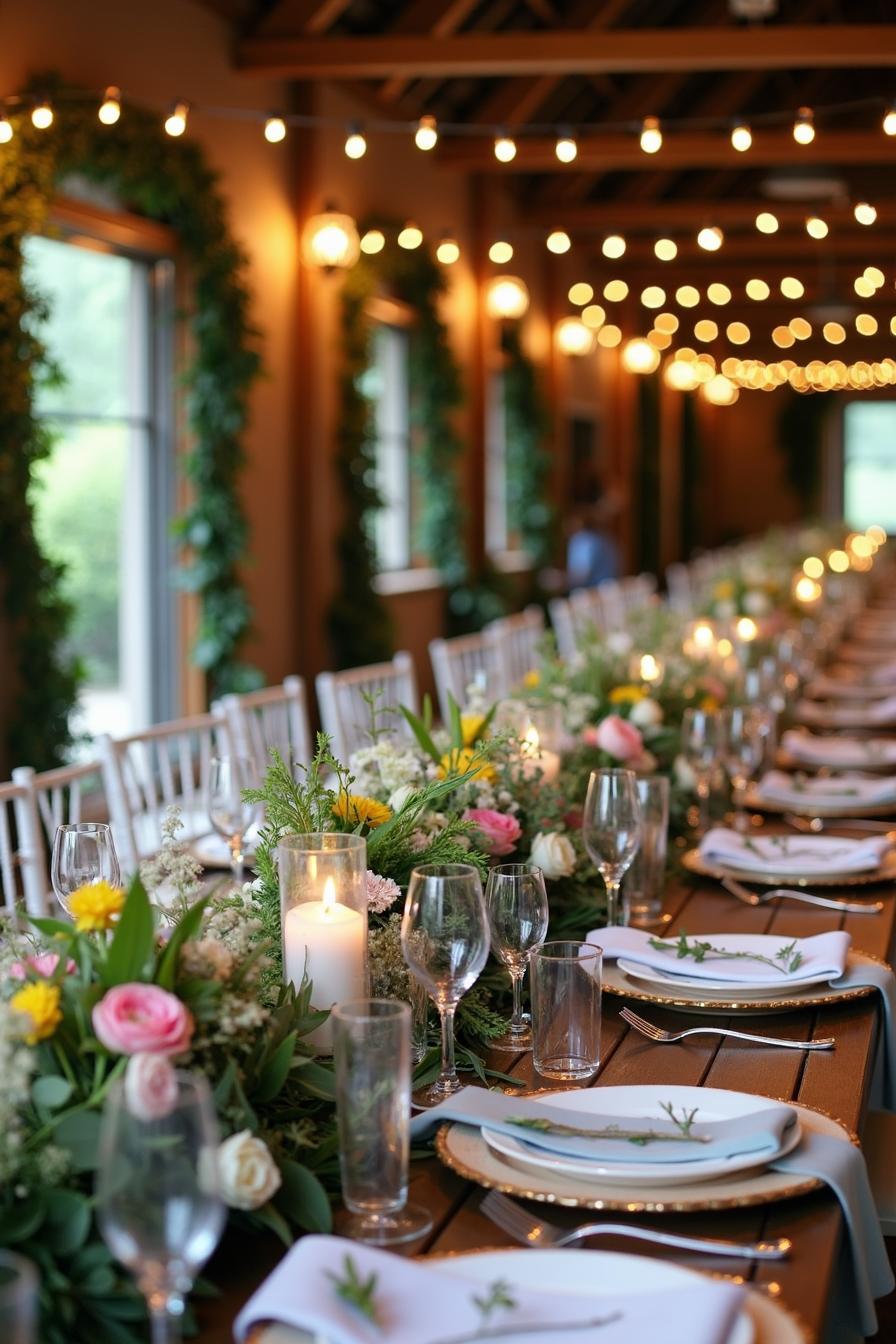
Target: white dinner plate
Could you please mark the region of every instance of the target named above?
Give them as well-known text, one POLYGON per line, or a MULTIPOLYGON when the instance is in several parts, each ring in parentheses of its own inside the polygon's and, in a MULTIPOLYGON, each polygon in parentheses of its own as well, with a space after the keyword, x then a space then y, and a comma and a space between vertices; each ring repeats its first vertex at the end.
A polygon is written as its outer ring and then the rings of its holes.
POLYGON ((803 989, 832 981, 828 973, 818 973, 802 978, 791 976, 782 977, 780 981, 760 981, 748 982, 717 979, 705 979, 671 971, 666 971, 624 958, 618 958, 618 966, 630 978, 659 986, 683 988, 714 994, 727 999, 736 991, 739 997, 767 998, 771 992, 785 991, 797 993, 803 989))
MULTIPOLYGON (((771 1160, 792 1150, 799 1141, 800 1127, 797 1121, 773 1156, 758 1158, 755 1153, 726 1158, 711 1158, 684 1163, 606 1163, 549 1153, 510 1136, 482 1128, 482 1137, 491 1149, 516 1165, 529 1169, 553 1172, 604 1185, 671 1187, 727 1177, 738 1172, 767 1166, 771 1160)), ((673 1102, 677 1110, 696 1108, 703 1121, 730 1119, 764 1109, 770 1104, 767 1098, 716 1089, 681 1086, 635 1085, 581 1089, 530 1098, 571 1112, 653 1120, 666 1119, 660 1103, 673 1102)))
MULTIPOLYGON (((229 869, 231 865, 230 848, 226 841, 214 832, 196 838, 190 845, 190 849, 195 858, 206 868, 229 869)), ((260 838, 260 828, 254 824, 247 834, 244 846, 244 857, 247 865, 254 861, 254 850, 260 838)))

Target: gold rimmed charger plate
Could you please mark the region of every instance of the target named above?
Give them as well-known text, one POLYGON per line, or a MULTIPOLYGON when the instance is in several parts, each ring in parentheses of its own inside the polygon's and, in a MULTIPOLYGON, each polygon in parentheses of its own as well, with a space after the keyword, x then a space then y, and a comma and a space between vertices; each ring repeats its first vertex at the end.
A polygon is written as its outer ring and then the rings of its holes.
POLYGON ((854 761, 848 764, 828 761, 808 761, 779 748, 774 761, 779 768, 792 771, 799 771, 809 774, 825 773, 834 775, 844 772, 857 770, 871 774, 888 774, 896 771, 896 761, 892 760, 879 761, 864 759, 854 761))
MULTIPOLYGON (((518 1167, 489 1148, 477 1127, 455 1123, 443 1125, 434 1140, 439 1159, 461 1176, 481 1186, 521 1198, 562 1206, 634 1213, 685 1212, 741 1208, 794 1198, 822 1187, 819 1178, 765 1170, 744 1173, 734 1177, 686 1186, 660 1187, 655 1194, 641 1188, 636 1195, 622 1195, 619 1186, 588 1182, 556 1172, 542 1173, 518 1167)), ((800 1124, 809 1130, 857 1143, 857 1138, 836 1120, 812 1108, 789 1102, 799 1114, 800 1124)))
POLYGON ((896 799, 890 802, 866 804, 843 804, 808 795, 798 800, 796 795, 792 801, 786 803, 765 798, 755 787, 745 793, 744 804, 749 809, 774 813, 789 813, 809 817, 820 817, 834 820, 841 818, 887 817, 896 814, 896 799))
MULTIPOLYGON (((682 1008, 697 1015, 713 1015, 735 1011, 743 1015, 766 1015, 812 1007, 827 1006, 861 998, 876 992, 874 986, 856 986, 837 990, 830 983, 808 987, 802 991, 791 991, 787 996, 758 999, 737 997, 734 987, 730 998, 702 997, 699 989, 689 985, 648 988, 645 981, 629 979, 615 961, 605 961, 602 970, 602 988, 607 993, 660 1006, 682 1008)), ((851 950, 848 955, 847 966, 862 962, 887 965, 878 958, 851 950)))
POLYGON ((703 858, 698 849, 694 848, 686 852, 681 859, 682 866, 692 873, 720 880, 729 877, 759 885, 801 888, 811 888, 816 886, 837 887, 846 887, 896 881, 896 849, 889 850, 877 868, 860 872, 816 874, 800 876, 785 872, 772 873, 741 867, 731 867, 709 862, 703 858))

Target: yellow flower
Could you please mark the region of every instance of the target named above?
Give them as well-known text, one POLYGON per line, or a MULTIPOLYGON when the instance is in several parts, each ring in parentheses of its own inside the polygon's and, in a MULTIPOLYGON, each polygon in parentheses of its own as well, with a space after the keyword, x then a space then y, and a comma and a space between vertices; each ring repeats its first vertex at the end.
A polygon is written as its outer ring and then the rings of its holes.
POLYGON ((107 881, 99 881, 82 886, 72 893, 69 899, 69 910, 74 920, 76 929, 80 932, 101 931, 110 929, 121 911, 124 901, 124 893, 122 889, 113 887, 107 881))
POLYGON ((463 743, 463 747, 470 747, 480 738, 484 735, 485 716, 476 714, 462 714, 460 718, 463 743))
POLYGON ((713 695, 704 695, 699 703, 699 708, 704 711, 709 712, 717 712, 720 707, 718 700, 713 695))
POLYGON ((730 580, 723 580, 716 583, 713 591, 716 599, 723 600, 731 599, 734 595, 734 583, 730 580))
POLYGON ((23 1033, 26 1044, 33 1045, 53 1035, 63 1016, 60 1007, 61 992, 59 986, 42 980, 27 984, 12 996, 10 1004, 14 1010, 29 1019, 30 1025, 23 1033))
POLYGON ((474 771, 472 778, 490 780, 495 779, 495 772, 493 768, 487 761, 479 759, 477 753, 469 745, 459 749, 453 748, 440 759, 440 777, 444 778, 450 775, 464 775, 473 767, 474 771))
POLYGON ((613 689, 609 695, 609 701, 613 704, 635 703, 647 697, 648 693, 647 689, 639 685, 633 684, 623 684, 613 689))
POLYGON ((523 686, 528 689, 533 689, 539 686, 541 682, 541 674, 539 670, 535 669, 528 670, 523 679, 523 686))
POLYGON ((333 814, 350 825, 367 825, 370 829, 374 829, 388 821, 393 816, 389 807, 370 797, 341 792, 333 807, 333 814))

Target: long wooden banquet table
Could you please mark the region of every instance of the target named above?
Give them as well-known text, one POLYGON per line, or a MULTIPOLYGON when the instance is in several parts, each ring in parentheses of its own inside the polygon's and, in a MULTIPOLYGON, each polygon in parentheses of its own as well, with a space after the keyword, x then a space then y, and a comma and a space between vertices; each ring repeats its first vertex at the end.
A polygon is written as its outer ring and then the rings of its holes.
MULTIPOLYGON (((835 1050, 808 1053, 706 1036, 675 1044, 654 1044, 626 1026, 618 1014, 624 1000, 604 994, 602 1064, 593 1086, 655 1083, 705 1086, 744 1091, 815 1107, 860 1134, 867 1109, 879 1034, 879 1012, 877 994, 836 1005, 775 1015, 706 1018, 649 1005, 635 1005, 648 1019, 664 1026, 733 1025, 765 1034, 804 1040, 834 1035, 835 1050)), ((786 1236, 794 1243, 789 1259, 770 1263, 702 1256, 623 1239, 602 1238, 589 1244, 606 1249, 664 1256, 713 1273, 740 1276, 769 1293, 799 1317, 819 1341, 841 1344, 843 1337, 830 1334, 842 1220, 838 1203, 826 1190, 758 1207, 684 1214, 611 1214, 613 1220, 744 1241, 786 1236)), ((669 933, 772 932, 787 940, 841 927, 850 933, 855 949, 888 960, 896 916, 896 887, 825 888, 825 894, 856 900, 885 898, 880 914, 843 915, 786 901, 750 908, 734 900, 714 880, 689 878, 669 884, 665 907, 672 916, 669 933)), ((435 1225, 422 1253, 443 1254, 511 1245, 509 1238, 478 1211, 483 1191, 433 1158, 413 1163, 410 1198, 431 1210, 435 1225)), ((238 1262, 226 1251, 229 1288, 217 1301, 204 1303, 200 1315, 202 1341, 229 1341, 234 1316, 280 1253, 261 1245, 241 1248, 238 1262)), ((531 1054, 517 1058, 509 1068, 507 1054, 491 1061, 533 1088, 545 1085, 533 1072, 531 1054)), ((572 1226, 594 1216, 589 1211, 532 1203, 532 1212, 572 1226)))

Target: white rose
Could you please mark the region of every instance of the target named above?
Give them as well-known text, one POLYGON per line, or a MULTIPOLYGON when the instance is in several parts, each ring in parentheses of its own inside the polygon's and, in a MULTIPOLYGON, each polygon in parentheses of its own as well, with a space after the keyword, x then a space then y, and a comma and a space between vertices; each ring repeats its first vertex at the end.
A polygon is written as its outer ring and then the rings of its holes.
POLYGON ((690 765, 684 757, 680 755, 675 758, 673 767, 675 778, 678 785, 683 789, 689 792, 695 791, 696 787, 696 776, 690 765))
POLYGON ((531 848, 531 863, 541 869, 546 879, 553 879, 570 876, 575 869, 576 855, 573 845, 567 836, 554 832, 537 834, 533 840, 531 848))
POLYGON ((409 800, 414 796, 417 791, 413 786, 405 784, 399 787, 389 796, 388 803, 389 808, 395 813, 400 812, 409 800))
POLYGON ((770 604, 768 596, 762 591, 754 590, 746 593, 743 600, 743 606, 745 613, 751 616, 761 616, 766 614, 769 610, 770 604))
POLYGON ((616 630, 609 633, 607 637, 606 644, 609 651, 613 654, 617 656, 625 655, 631 651, 633 644, 632 636, 628 632, 616 630))
POLYGON ((663 709, 656 701, 646 697, 633 705, 629 716, 630 722, 643 729, 657 727, 663 722, 663 709))
POLYGON ((261 1207, 276 1193, 282 1182, 281 1175, 265 1143, 246 1129, 228 1138, 218 1149, 218 1176, 221 1196, 229 1207, 245 1210, 251 1210, 261 1207))

